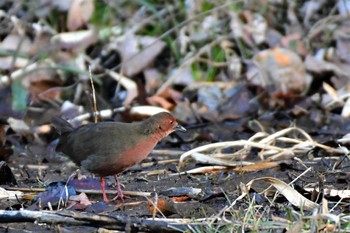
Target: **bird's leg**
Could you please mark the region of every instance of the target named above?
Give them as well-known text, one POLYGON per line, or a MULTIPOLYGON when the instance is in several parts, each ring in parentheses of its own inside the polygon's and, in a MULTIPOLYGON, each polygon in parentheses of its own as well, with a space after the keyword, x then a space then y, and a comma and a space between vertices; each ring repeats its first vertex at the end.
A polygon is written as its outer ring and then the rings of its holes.
POLYGON ((109 201, 106 194, 105 186, 105 182, 104 177, 100 177, 100 181, 103 194, 103 198, 104 202, 108 203, 109 201))
POLYGON ((124 195, 121 189, 119 180, 118 179, 117 175, 114 175, 116 181, 117 187, 117 195, 111 200, 121 199, 125 199, 129 198, 128 196, 124 195))

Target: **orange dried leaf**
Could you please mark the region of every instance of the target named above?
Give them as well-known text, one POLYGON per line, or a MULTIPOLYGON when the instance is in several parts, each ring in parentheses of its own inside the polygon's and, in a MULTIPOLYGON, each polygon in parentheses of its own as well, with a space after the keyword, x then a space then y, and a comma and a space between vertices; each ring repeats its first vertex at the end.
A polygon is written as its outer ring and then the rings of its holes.
POLYGON ((166 99, 160 96, 153 95, 155 96, 148 97, 147 100, 151 105, 161 106, 162 108, 170 110, 173 106, 173 104, 171 103, 166 99))
POLYGON ((164 199, 158 199, 154 202, 150 201, 148 201, 148 205, 150 213, 155 214, 162 214, 166 216, 168 216, 176 213, 176 211, 173 205, 175 205, 172 203, 164 199))
POLYGON ((190 199, 190 197, 186 196, 181 196, 179 197, 172 197, 171 199, 175 202, 182 202, 186 201, 190 199))

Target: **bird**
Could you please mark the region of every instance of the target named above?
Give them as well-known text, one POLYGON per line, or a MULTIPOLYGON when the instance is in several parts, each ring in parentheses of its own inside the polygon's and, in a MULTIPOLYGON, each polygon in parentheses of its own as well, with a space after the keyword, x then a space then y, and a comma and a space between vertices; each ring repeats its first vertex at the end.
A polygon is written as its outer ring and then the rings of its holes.
POLYGON ((59 117, 53 117, 51 123, 59 135, 59 141, 56 147, 56 152, 61 152, 66 155, 77 165, 99 176, 103 195, 104 202, 109 202, 106 194, 104 177, 109 176, 114 176, 117 184, 117 195, 111 200, 113 201, 119 198, 122 199, 126 198, 121 189, 117 175, 145 159, 151 152, 160 140, 167 136, 174 131, 186 132, 186 129, 177 122, 174 116, 167 112, 160 112, 148 118, 143 121, 131 123, 117 122, 107 122, 89 123, 75 128, 67 121, 59 117))

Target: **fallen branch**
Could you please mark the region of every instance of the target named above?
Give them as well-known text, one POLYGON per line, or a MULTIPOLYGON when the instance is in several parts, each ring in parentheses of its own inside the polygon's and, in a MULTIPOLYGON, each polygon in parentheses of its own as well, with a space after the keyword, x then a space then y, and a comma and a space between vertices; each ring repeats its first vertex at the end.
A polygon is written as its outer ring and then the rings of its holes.
POLYGON ((107 228, 108 229, 112 229, 124 231, 139 232, 180 232, 189 231, 190 229, 194 229, 204 224, 206 224, 205 221, 201 222, 193 222, 189 219, 174 220, 168 219, 144 219, 133 217, 118 215, 111 216, 69 211, 54 212, 52 211, 38 211, 24 210, 14 211, 0 210, 0 223, 11 222, 29 222, 53 224, 78 225, 82 225, 107 228))

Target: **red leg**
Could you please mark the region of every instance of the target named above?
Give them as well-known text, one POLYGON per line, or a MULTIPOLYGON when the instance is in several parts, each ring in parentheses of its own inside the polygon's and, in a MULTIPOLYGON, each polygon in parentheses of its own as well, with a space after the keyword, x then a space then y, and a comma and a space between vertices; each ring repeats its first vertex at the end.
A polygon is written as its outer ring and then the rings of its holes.
POLYGON ((122 199, 126 199, 130 197, 124 195, 121 189, 119 180, 118 179, 117 175, 114 175, 116 181, 117 187, 117 195, 111 200, 122 199))
POLYGON ((100 181, 103 194, 103 198, 104 202, 108 203, 109 201, 106 194, 105 188, 105 184, 104 177, 100 177, 100 181))

